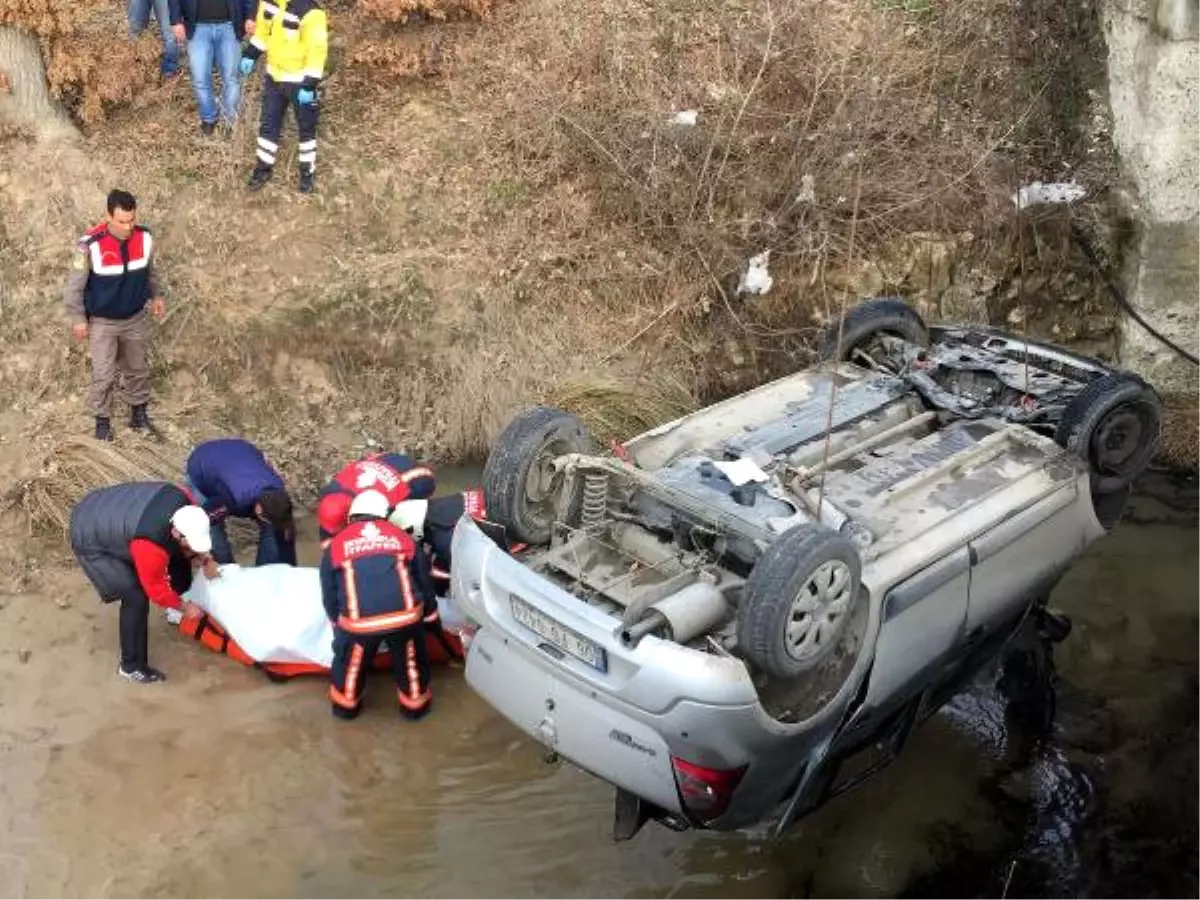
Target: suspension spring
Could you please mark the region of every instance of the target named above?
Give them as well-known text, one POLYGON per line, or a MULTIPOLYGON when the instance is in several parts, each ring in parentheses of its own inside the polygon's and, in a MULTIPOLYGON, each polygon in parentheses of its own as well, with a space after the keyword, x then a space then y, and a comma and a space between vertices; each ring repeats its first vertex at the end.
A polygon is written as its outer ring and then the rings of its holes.
POLYGON ((588 531, 596 531, 605 525, 607 519, 608 505, 608 472, 592 472, 584 474, 583 500, 581 514, 581 529, 588 531))

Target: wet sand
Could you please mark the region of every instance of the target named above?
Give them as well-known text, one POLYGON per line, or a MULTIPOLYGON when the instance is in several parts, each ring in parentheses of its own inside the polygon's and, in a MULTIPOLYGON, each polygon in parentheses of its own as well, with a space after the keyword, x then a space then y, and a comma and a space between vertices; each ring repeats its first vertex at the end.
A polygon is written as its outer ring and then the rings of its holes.
POLYGON ((151 620, 151 658, 171 679, 164 685, 131 685, 116 677, 116 608, 99 605, 80 575, 62 560, 45 562, 25 593, 0 595, 0 895, 73 896, 892 896, 903 893, 967 896, 1040 895, 1196 894, 1197 540, 1193 484, 1189 513, 1174 513, 1149 500, 1078 563, 1055 592, 1054 604, 1074 618, 1075 630, 1058 651, 1059 721, 1054 740, 1015 762, 997 696, 984 681, 920 729, 895 765, 773 842, 756 835, 675 834, 652 825, 626 845, 610 842, 612 789, 566 766, 545 764, 537 748, 472 695, 457 669, 435 670, 435 712, 420 724, 399 721, 383 673, 374 678, 362 719, 348 724, 331 718, 322 678, 279 684, 179 637, 158 613, 151 620))

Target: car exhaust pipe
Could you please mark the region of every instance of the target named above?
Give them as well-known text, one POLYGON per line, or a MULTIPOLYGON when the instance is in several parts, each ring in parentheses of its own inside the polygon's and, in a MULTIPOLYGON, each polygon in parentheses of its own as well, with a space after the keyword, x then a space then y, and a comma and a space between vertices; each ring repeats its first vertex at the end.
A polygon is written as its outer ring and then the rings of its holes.
POLYGON ((685 644, 710 631, 728 617, 730 609, 713 576, 707 575, 687 587, 652 604, 643 618, 621 631, 620 638, 626 646, 633 647, 648 634, 661 631, 665 639, 681 644, 685 644))

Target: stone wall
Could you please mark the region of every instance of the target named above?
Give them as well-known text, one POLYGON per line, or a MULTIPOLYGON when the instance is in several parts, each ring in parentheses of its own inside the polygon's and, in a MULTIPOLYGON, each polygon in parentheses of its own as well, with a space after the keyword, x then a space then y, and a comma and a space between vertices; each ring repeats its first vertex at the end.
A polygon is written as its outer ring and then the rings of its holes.
MULTIPOLYGON (((1125 291, 1130 304, 1159 331, 1193 353, 1197 352, 1200 294, 1200 179, 1198 111, 1200 104, 1200 53, 1197 0, 1107 0, 1104 17, 1109 54, 1109 91, 1113 120, 1113 141, 1121 160, 1125 181, 1122 192, 1124 212, 1137 224, 1126 252, 1125 291)), ((1121 324, 1119 350, 1122 364, 1148 377, 1162 393, 1196 395, 1197 368, 1177 356, 1133 321, 1125 317, 1121 324)))

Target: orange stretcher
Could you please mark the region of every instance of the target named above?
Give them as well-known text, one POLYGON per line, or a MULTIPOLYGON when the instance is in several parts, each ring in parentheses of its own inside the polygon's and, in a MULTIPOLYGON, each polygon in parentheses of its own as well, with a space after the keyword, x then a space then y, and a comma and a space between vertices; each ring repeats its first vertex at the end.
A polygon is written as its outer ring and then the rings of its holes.
MULTIPOLYGON (((250 657, 226 632, 213 617, 206 613, 198 617, 181 619, 177 627, 182 635, 195 641, 215 652, 224 654, 246 666, 259 669, 272 681, 284 681, 294 677, 306 675, 325 675, 330 672, 328 668, 315 663, 259 662, 250 657)), ((462 660, 464 653, 461 640, 457 634, 443 630, 438 633, 426 633, 426 642, 430 664, 443 664, 462 660)), ((389 669, 391 664, 389 653, 377 653, 372 664, 374 669, 389 669)))

